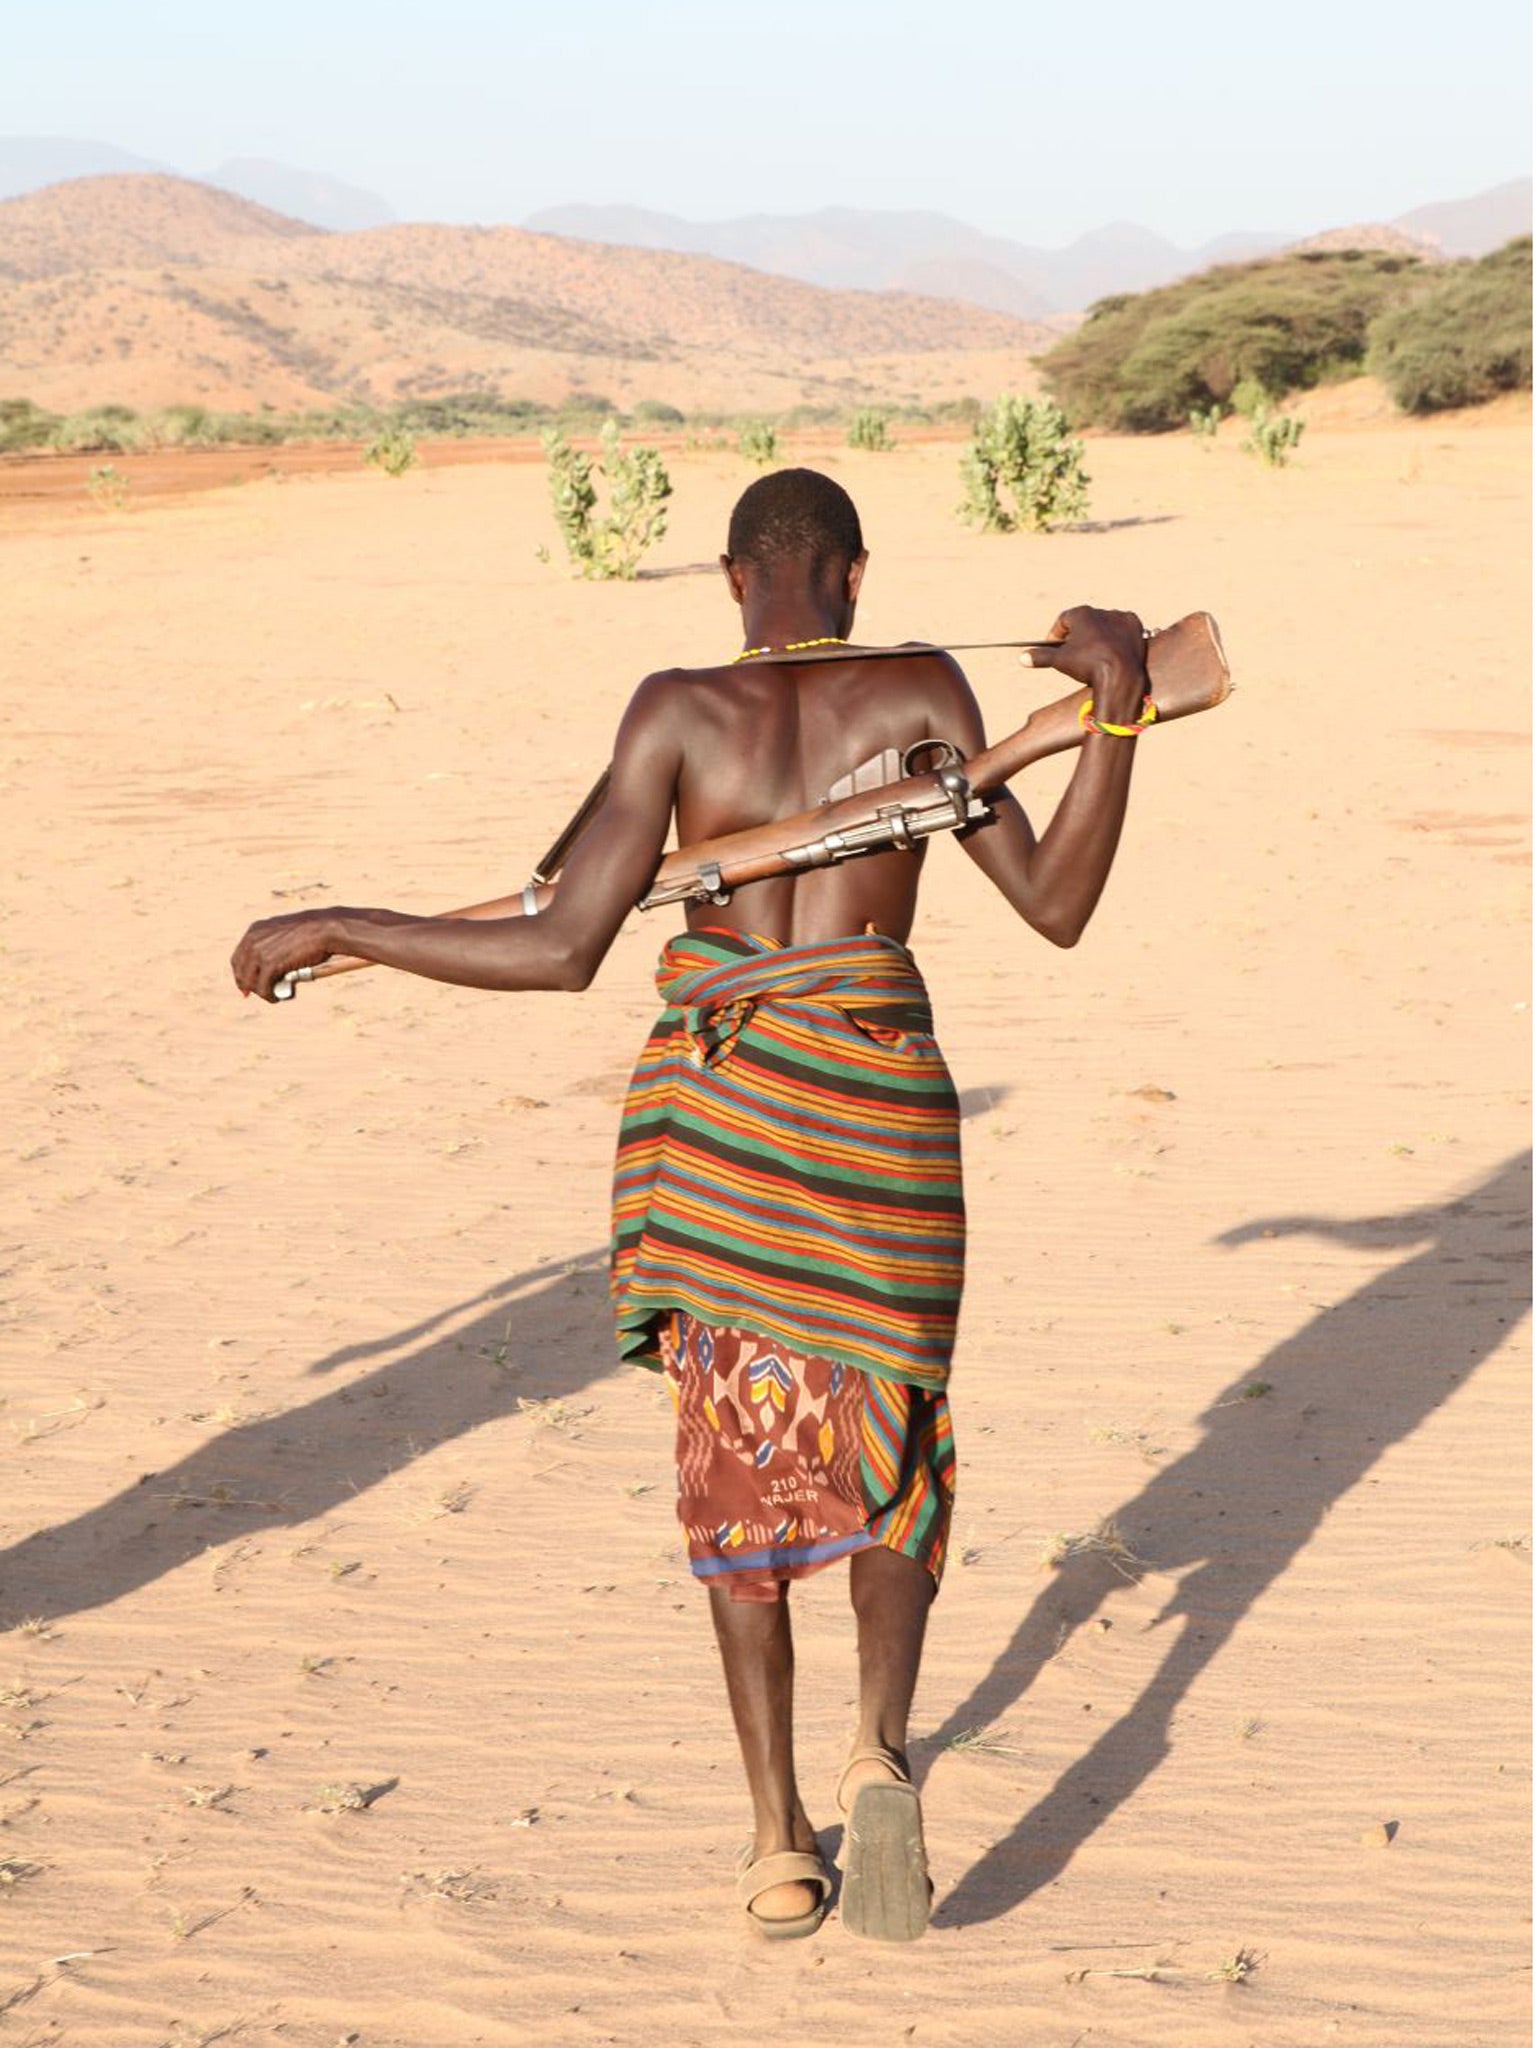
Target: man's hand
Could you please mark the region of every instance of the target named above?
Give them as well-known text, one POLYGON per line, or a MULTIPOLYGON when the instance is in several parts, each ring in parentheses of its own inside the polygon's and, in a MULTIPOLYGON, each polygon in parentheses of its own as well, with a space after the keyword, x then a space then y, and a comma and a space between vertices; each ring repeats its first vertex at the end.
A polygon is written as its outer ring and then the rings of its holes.
POLYGON ((1145 660, 1146 634, 1135 613, 1078 606, 1061 614, 1045 637, 1055 645, 1027 650, 1020 658, 1028 666, 1053 668, 1092 690, 1096 716, 1111 723, 1134 723, 1149 687, 1145 660))
POLYGON ((251 924, 230 959, 236 985, 247 995, 255 993, 267 1002, 275 1001, 272 987, 281 976, 299 967, 318 965, 336 951, 336 919, 343 914, 330 909, 313 909, 274 917, 251 924))

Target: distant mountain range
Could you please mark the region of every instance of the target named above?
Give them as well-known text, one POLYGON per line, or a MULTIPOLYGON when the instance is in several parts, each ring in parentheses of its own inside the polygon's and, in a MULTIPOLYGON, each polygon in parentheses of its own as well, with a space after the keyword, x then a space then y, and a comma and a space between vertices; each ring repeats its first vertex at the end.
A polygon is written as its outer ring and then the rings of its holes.
MULTIPOLYGON (((384 199, 331 176, 260 158, 230 158, 211 171, 191 174, 200 182, 228 191, 315 227, 350 230, 391 224, 398 216, 384 199)), ((0 200, 20 196, 69 179, 131 172, 186 175, 175 167, 105 144, 50 137, 0 137, 0 200)))
MULTIPOLYGON (((758 214, 708 223, 626 205, 565 205, 537 211, 522 224, 531 230, 601 243, 706 256, 837 290, 897 290, 957 300, 1032 321, 1059 320, 1112 293, 1141 291, 1220 262, 1241 261, 1296 244, 1420 247, 1429 255, 1477 256, 1532 228, 1532 183, 1522 177, 1471 197, 1419 207, 1388 222, 1278 232, 1236 231, 1188 248, 1132 222, 1111 223, 1059 248, 1038 247, 987 233, 938 212, 829 208, 801 215, 758 214)), ((156 162, 106 144, 64 138, 0 138, 0 200, 75 178, 136 171, 191 176, 310 226, 347 231, 389 225, 398 217, 385 199, 326 174, 261 159, 231 158, 207 174, 156 162)))
POLYGON ((296 409, 359 399, 375 403, 475 389, 555 403, 581 392, 627 406, 647 397, 687 410, 782 411, 800 404, 920 403, 1029 385, 1029 360, 1053 339, 1050 330, 980 307, 900 292, 840 292, 698 256, 572 241, 517 228, 399 225, 352 231, 322 230, 205 184, 139 171, 71 179, 0 203, 0 394, 66 412, 114 401, 143 410, 192 401, 221 410, 296 409))
POLYGON ((1087 234, 1062 249, 1049 250, 990 236, 944 214, 831 208, 796 216, 754 215, 714 222, 699 222, 627 206, 566 205, 536 212, 524 224, 533 229, 603 243, 682 250, 838 288, 914 290, 959 299, 1034 320, 1074 312, 1112 292, 1141 290, 1214 263, 1263 255, 1285 244, 1281 234, 1232 234, 1188 251, 1133 223, 1115 223, 1087 234))
MULTIPOLYGON (((1135 223, 1114 223, 1053 250, 990 236, 940 213, 827 209, 804 215, 754 215, 710 223, 628 206, 567 205, 535 212, 524 224, 538 230, 602 243, 688 251, 838 288, 901 289, 952 297, 1035 320, 1078 311, 1112 293, 1141 291, 1210 266, 1261 256, 1297 242, 1296 234, 1238 232, 1186 249, 1135 223)), ((1466 199, 1419 208, 1388 223, 1330 230, 1307 239, 1323 246, 1400 246, 1435 256, 1480 255, 1531 228, 1532 184, 1526 177, 1466 199)))

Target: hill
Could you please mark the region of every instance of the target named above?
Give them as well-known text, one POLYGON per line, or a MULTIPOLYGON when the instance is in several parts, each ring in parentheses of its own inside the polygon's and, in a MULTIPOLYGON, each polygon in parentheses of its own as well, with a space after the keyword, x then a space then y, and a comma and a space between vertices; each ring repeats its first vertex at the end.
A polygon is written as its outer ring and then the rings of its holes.
POLYGON ((1216 261, 1262 253, 1281 244, 1280 235, 1236 234, 1189 250, 1132 223, 1113 223, 1054 250, 987 234, 939 212, 830 208, 795 216, 753 215, 707 223, 626 206, 569 205, 545 210, 528 218, 530 228, 607 243, 705 254, 835 288, 931 290, 1034 320, 1075 311, 1111 291, 1143 289, 1216 261))
POLYGON ((67 179, 125 173, 169 173, 172 167, 109 144, 52 136, 0 136, 0 200, 29 193, 67 179))
POLYGON ((307 236, 321 232, 229 193, 167 175, 138 173, 74 179, 0 204, 0 277, 30 280, 117 269, 146 269, 163 264, 204 264, 232 256, 243 243, 307 236))
POLYGON ((1364 249, 1350 236, 1337 248, 1329 240, 1246 265, 1223 266, 1149 293, 1108 297, 1038 365, 1045 384, 1077 423, 1133 432, 1158 432, 1184 426, 1193 414, 1245 410, 1374 369, 1405 411, 1428 411, 1475 403, 1531 384, 1529 236, 1476 261, 1426 262, 1409 238, 1397 236, 1382 248, 1364 249))
POLYGON ((380 403, 470 387, 553 401, 573 391, 728 409, 880 399, 893 403, 993 391, 1053 337, 1045 329, 999 313, 910 293, 834 292, 706 258, 584 243, 522 229, 408 226, 328 233, 190 180, 137 175, 74 180, 0 205, 0 358, 0 393, 65 410, 114 401, 144 408, 192 400, 224 408, 295 407, 348 398, 380 403))
MULTIPOLYGON (((394 211, 383 197, 351 185, 331 175, 260 158, 231 157, 197 179, 313 226, 348 229, 378 225, 395 220, 394 211)), ((0 200, 30 193, 64 181, 127 173, 150 173, 182 178, 185 174, 173 166, 110 145, 68 138, 0 136, 0 200)))
POLYGON ((1514 179, 1468 199, 1429 204, 1398 217, 1393 225, 1412 235, 1433 240, 1448 257, 1482 257, 1532 229, 1532 178, 1514 179))
MULTIPOLYGON (((1242 230, 1187 248, 1132 222, 1114 222, 1055 249, 985 234, 942 213, 834 208, 801 215, 753 215, 705 223, 623 205, 551 208, 530 217, 528 227, 604 242, 707 254, 831 286, 935 291, 1034 319, 1079 311, 1107 295, 1145 291, 1223 264, 1275 254, 1294 237, 1242 230)), ((1307 238, 1306 246, 1415 247, 1451 256, 1484 254, 1531 226, 1531 181, 1527 177, 1468 198, 1424 207, 1390 222, 1325 230, 1307 238)))
POLYGON ((353 230, 392 223, 397 216, 384 198, 325 173, 302 169, 265 158, 240 158, 227 159, 206 175, 206 183, 241 196, 308 225, 334 229, 353 230))

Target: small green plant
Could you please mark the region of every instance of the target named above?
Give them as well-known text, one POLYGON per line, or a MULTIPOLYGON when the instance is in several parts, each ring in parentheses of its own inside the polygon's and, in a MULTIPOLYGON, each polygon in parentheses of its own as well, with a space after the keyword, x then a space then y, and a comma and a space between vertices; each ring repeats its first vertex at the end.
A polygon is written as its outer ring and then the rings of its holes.
POLYGON ((658 451, 644 447, 624 449, 617 424, 612 419, 603 424, 598 460, 571 446, 557 428, 543 435, 554 515, 575 573, 589 580, 633 580, 644 553, 665 534, 671 483, 658 451), (608 487, 608 509, 605 515, 598 513, 598 476, 608 487))
POLYGON ((1304 431, 1304 423, 1295 417, 1274 413, 1266 406, 1260 406, 1249 415, 1249 434, 1240 445, 1243 452, 1255 455, 1268 467, 1279 469, 1286 466, 1304 431))
POLYGON ((960 465, 965 497, 959 509, 961 518, 987 532, 1045 531, 1086 513, 1089 479, 1083 467, 1083 445, 1071 435, 1066 414, 1051 401, 1004 394, 981 418, 960 465))
POLYGON ((755 419, 744 422, 738 432, 738 452, 761 468, 776 461, 779 453, 777 430, 769 420, 755 419))
POLYGON ((127 508, 130 487, 128 478, 111 463, 94 465, 87 478, 86 489, 94 504, 103 509, 120 512, 127 508))
POLYGON ((1236 383, 1231 392, 1229 402, 1231 409, 1240 416, 1251 421, 1257 413, 1270 407, 1273 395, 1270 389, 1256 377, 1246 375, 1236 383))
POLYGON ((1190 427, 1199 444, 1207 450, 1214 444, 1224 413, 1224 409, 1219 403, 1203 409, 1197 407, 1190 410, 1188 417, 1190 427))
POLYGON ((847 442, 851 448, 874 452, 887 452, 894 448, 895 442, 890 432, 888 418, 883 412, 873 408, 864 408, 854 412, 848 427, 847 442))
POLYGON ((415 465, 417 460, 415 439, 408 429, 398 424, 389 424, 379 433, 366 449, 363 460, 366 464, 377 468, 389 477, 400 477, 415 465))

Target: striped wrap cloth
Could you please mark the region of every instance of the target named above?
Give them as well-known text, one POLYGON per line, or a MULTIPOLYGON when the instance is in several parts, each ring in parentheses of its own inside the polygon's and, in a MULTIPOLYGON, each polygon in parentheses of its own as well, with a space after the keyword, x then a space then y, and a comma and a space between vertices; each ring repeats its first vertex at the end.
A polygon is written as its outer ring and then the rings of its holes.
POLYGON ((656 975, 665 1006, 640 1057, 625 1103, 614 1180, 611 1284, 621 1356, 637 1364, 659 1366, 659 1320, 679 1309, 707 1324, 739 1328, 862 1371, 939 1392, 947 1381, 963 1279, 965 1221, 956 1094, 933 1031, 926 986, 907 948, 877 933, 791 948, 750 934, 708 928, 684 933, 664 947, 656 975))

